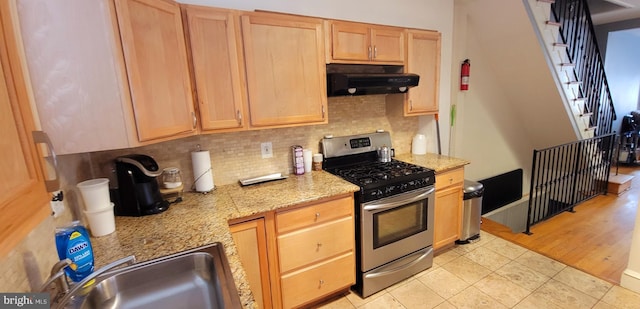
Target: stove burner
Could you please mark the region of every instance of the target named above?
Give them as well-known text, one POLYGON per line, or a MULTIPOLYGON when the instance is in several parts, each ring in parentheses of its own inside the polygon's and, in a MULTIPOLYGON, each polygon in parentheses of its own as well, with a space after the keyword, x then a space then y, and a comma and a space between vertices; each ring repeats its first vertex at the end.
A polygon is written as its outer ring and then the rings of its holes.
POLYGON ((387 163, 377 162, 371 162, 354 165, 346 167, 336 168, 331 172, 359 185, 367 185, 375 183, 384 183, 402 177, 413 175, 418 175, 430 170, 423 167, 399 161, 393 160, 387 163))

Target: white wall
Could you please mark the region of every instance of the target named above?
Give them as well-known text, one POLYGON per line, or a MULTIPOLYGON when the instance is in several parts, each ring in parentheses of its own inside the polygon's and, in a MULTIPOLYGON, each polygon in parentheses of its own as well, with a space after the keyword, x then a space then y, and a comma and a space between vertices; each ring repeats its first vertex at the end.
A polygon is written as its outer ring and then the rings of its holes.
MULTIPOLYGON (((442 33, 441 68, 439 100, 440 110, 443 115, 440 119, 440 127, 443 153, 447 155, 449 146, 449 118, 444 116, 449 112, 451 99, 450 95, 451 79, 453 22, 453 9, 454 1, 428 0, 398 0, 394 1, 382 0, 372 0, 368 1, 354 0, 298 1, 272 0, 266 1, 250 0, 177 0, 180 2, 192 4, 244 10, 265 10, 327 18, 349 20, 354 21, 421 29, 436 30, 442 33)), ((420 120, 420 127, 419 132, 427 135, 428 151, 437 152, 436 126, 433 116, 422 116, 420 120)))
POLYGON ((640 50, 640 28, 609 32, 607 43, 605 69, 612 97, 618 118, 614 123, 613 129, 619 132, 621 127, 621 120, 623 115, 626 115, 633 111, 640 109, 640 59, 638 59, 638 50, 640 50))

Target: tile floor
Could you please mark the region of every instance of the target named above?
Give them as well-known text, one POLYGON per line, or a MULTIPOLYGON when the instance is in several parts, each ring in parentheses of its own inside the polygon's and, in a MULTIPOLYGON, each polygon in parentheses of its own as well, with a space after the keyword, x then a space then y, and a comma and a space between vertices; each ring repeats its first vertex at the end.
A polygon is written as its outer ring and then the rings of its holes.
POLYGON ((342 308, 408 308, 437 308, 441 309, 456 308, 510 308, 529 309, 590 308, 601 309, 624 308, 640 308, 640 295, 587 274, 485 232, 481 232, 480 240, 474 243, 458 246, 436 256, 432 267, 376 294, 364 299, 353 293, 325 304, 321 308, 325 309, 342 308))

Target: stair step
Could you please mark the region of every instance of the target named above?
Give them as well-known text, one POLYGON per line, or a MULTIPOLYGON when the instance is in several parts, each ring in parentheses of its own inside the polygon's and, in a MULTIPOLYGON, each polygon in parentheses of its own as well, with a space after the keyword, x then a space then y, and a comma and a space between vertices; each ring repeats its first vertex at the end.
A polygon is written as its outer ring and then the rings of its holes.
POLYGON ((539 2, 554 4, 555 2, 555 0, 536 0, 539 2))
POLYGON ((560 66, 563 67, 575 67, 575 64, 573 63, 561 63, 560 66))
POLYGON ((592 131, 598 128, 596 127, 598 126, 591 126, 587 128, 585 128, 585 131, 592 131))
POLYGON ((552 44, 554 45, 552 46, 557 47, 563 47, 565 48, 569 46, 568 44, 564 43, 559 43, 557 42, 552 44))
POLYGON ((582 117, 589 117, 593 115, 593 112, 589 112, 587 113, 583 113, 578 116, 582 117))
POLYGON ((560 27, 561 25, 562 24, 558 22, 550 21, 549 20, 545 22, 546 25, 551 26, 555 26, 560 27))
POLYGON ((572 85, 578 85, 582 84, 582 81, 570 81, 568 82, 567 83, 567 84, 572 85))
POLYGON ((581 97, 573 99, 574 102, 582 101, 583 101, 583 102, 587 99, 583 97, 581 97))
POLYGON ((630 175, 618 174, 619 175, 610 174, 607 188, 607 192, 619 195, 629 190, 631 185, 632 180, 634 177, 630 175))

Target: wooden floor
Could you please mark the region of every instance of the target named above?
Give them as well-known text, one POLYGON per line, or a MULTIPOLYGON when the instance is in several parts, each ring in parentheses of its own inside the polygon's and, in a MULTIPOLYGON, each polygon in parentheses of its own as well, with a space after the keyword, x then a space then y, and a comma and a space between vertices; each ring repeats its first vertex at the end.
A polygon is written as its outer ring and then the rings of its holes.
POLYGON ((614 194, 596 197, 579 205, 574 208, 574 213, 563 213, 541 223, 535 225, 531 228, 532 236, 521 233, 513 234, 510 229, 496 222, 483 218, 481 229, 487 232, 518 244, 531 250, 615 284, 619 284, 622 272, 626 270, 640 194, 640 167, 619 166, 619 174, 634 175, 630 189, 618 196, 614 194))

